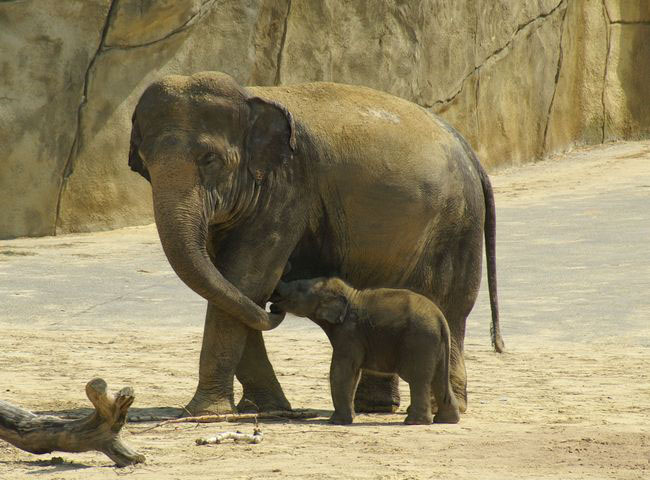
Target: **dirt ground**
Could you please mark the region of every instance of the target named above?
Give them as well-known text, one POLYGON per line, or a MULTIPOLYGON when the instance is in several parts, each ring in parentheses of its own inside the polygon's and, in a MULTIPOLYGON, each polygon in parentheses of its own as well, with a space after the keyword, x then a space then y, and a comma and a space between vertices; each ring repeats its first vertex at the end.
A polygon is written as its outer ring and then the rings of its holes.
MULTIPOLYGON (((458 425, 403 426, 409 388, 402 383, 402 406, 396 415, 359 415, 352 426, 331 426, 324 420, 331 411, 327 374, 331 349, 323 333, 304 319, 288 319, 280 328, 265 335, 271 360, 293 407, 323 410, 321 419, 261 422, 265 440, 258 445, 226 444, 196 447, 195 438, 234 429, 252 433, 252 423, 165 426, 144 432, 152 423, 131 423, 125 428, 124 439, 147 457, 146 464, 117 470, 108 458, 98 453, 31 455, 0 441, 0 478, 94 479, 127 476, 137 478, 211 478, 534 479, 650 479, 650 142, 635 142, 580 150, 531 165, 492 174, 498 209, 498 260, 502 321, 507 354, 493 354, 488 341, 489 305, 483 290, 468 323, 466 350, 470 407, 458 425)), ((179 408, 187 402, 195 389, 204 303, 177 280, 161 253, 154 227, 148 226, 94 234, 0 242, 0 398, 35 411, 69 412, 88 407, 83 385, 99 375, 115 390, 128 385, 136 390, 133 414, 158 414, 165 407, 179 408)))

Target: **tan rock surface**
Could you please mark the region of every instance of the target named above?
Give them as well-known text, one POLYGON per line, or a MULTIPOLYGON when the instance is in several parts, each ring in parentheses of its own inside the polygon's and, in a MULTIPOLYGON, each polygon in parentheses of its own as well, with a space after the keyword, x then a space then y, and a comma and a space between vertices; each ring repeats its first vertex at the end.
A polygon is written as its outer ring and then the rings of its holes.
POLYGON ((189 28, 192 22, 199 20, 205 11, 205 3, 198 0, 173 0, 139 1, 128 0, 126 1, 118 2, 104 44, 105 48, 132 48, 161 41, 183 29, 189 28))
POLYGON ((228 72, 243 84, 263 85, 323 80, 367 85, 407 98, 443 116, 467 137, 488 167, 523 163, 578 145, 627 138, 642 138, 650 135, 650 24, 650 3, 639 0, 482 0, 402 2, 350 2, 342 0, 222 0, 183 0, 175 1, 105 0, 57 2, 0 2, 0 144, 4 147, 0 174, 0 238, 103 229, 151 221, 149 186, 127 168, 130 116, 139 95, 150 82, 164 74, 217 70, 228 72))
POLYGON ((594 144, 603 141, 603 84, 608 44, 608 26, 602 4, 598 2, 569 2, 561 36, 562 40, 556 91, 549 117, 544 147, 544 152, 553 152, 560 151, 573 144, 594 144))
POLYGON ((558 61, 560 36, 565 10, 563 6, 546 17, 535 20, 527 25, 510 43, 508 48, 489 58, 480 71, 477 96, 478 136, 477 152, 481 160, 488 168, 500 165, 519 164, 543 156, 544 136, 548 114, 554 95, 558 61))
POLYGON ((646 22, 650 21, 650 2, 642 0, 637 1, 623 0, 604 0, 604 5, 611 22, 627 22, 631 23, 640 22, 646 22))
POLYGON ((503 48, 522 30, 532 23, 546 18, 560 8, 564 9, 567 5, 566 0, 534 0, 515 2, 504 0, 481 0, 476 2, 479 6, 477 12, 478 16, 476 25, 477 31, 476 53, 479 65, 486 60, 497 51, 503 48))
MULTIPOLYGON (((253 75, 254 40, 258 23, 258 10, 241 8, 235 2, 227 3, 218 9, 208 7, 214 2, 207 2, 184 26, 178 21, 158 31, 148 33, 146 38, 165 38, 163 40, 123 47, 103 46, 92 71, 92 79, 88 88, 88 101, 83 109, 84 119, 79 133, 80 147, 73 161, 75 170, 63 191, 58 226, 61 231, 91 231, 153 221, 150 203, 151 196, 149 184, 138 175, 132 174, 127 165, 128 146, 132 112, 141 93, 152 81, 166 74, 212 70, 225 70, 244 82, 253 75)), ((150 24, 156 20, 157 9, 148 9, 141 14, 145 17, 137 21, 131 28, 137 29, 139 23, 150 24)), ((129 9, 129 2, 119 2, 115 15, 116 22, 126 23, 122 9, 129 9)), ((129 31, 126 25, 121 30, 129 31)), ((126 39, 126 33, 119 36, 126 39)))
POLYGON ((109 4, 109 0, 95 0, 84 2, 59 2, 55 0, 35 1, 0 3, 0 205, 0 238, 24 235, 42 235, 53 234, 59 196, 64 172, 73 146, 78 118, 78 105, 83 93, 87 70, 97 49, 109 4))
POLYGON ((634 139, 647 137, 650 133, 650 22, 643 24, 612 24, 610 28, 610 47, 608 53, 603 102, 605 107, 606 117, 604 132, 604 140, 611 140, 625 138, 634 139))

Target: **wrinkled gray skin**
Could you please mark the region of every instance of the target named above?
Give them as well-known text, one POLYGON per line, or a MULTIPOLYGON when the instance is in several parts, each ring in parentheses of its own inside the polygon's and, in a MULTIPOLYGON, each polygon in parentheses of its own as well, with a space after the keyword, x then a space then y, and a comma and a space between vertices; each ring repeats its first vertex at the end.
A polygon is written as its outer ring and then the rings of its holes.
MULTIPOLYGON (((493 317, 493 340, 498 350, 502 347, 498 326, 494 245, 494 205, 489 180, 467 143, 450 126, 410 102, 365 87, 320 83, 275 87, 241 87, 225 73, 206 72, 188 76, 167 76, 146 88, 133 114, 129 166, 151 182, 155 219, 164 251, 177 275, 194 291, 208 300, 197 391, 186 409, 193 414, 234 410, 233 381, 235 374, 244 387, 240 410, 254 405, 262 410, 290 408, 268 359, 261 332, 275 327, 284 318, 263 309, 290 259, 293 268, 285 280, 337 275, 356 287, 405 287, 427 296, 439 306, 448 320, 452 338, 450 366, 452 384, 463 411, 466 400, 466 379, 463 352, 465 321, 475 301, 481 278, 482 243, 485 230, 489 282, 493 317)), ((357 392, 357 411, 390 411, 399 404, 397 380, 364 374, 357 392)))
POLYGON ((384 373, 395 373, 410 385, 411 402, 405 424, 426 424, 437 423, 457 423, 460 417, 459 408, 449 378, 450 335, 447 323, 441 311, 426 297, 404 289, 389 289, 385 288, 356 290, 337 278, 317 278, 279 283, 273 296, 272 311, 283 311, 310 318, 325 331, 333 347, 330 375, 331 392, 335 410, 329 421, 336 424, 351 424, 354 417, 354 397, 362 368, 368 371, 384 373), (437 404, 437 414, 432 418, 431 395, 437 404))

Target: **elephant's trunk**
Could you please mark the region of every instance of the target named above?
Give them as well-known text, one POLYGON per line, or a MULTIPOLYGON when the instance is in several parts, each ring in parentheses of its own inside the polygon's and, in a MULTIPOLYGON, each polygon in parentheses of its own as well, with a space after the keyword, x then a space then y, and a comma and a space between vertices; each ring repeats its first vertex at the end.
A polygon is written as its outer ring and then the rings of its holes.
POLYGON ((275 328, 283 319, 282 315, 274 314, 270 315, 225 278, 215 266, 208 255, 206 243, 207 237, 208 213, 204 203, 204 190, 198 183, 187 188, 170 190, 167 184, 164 189, 156 187, 156 178, 152 178, 154 212, 156 223, 163 249, 172 267, 181 280, 194 291, 228 314, 238 319, 251 328, 258 330, 269 330, 275 328))

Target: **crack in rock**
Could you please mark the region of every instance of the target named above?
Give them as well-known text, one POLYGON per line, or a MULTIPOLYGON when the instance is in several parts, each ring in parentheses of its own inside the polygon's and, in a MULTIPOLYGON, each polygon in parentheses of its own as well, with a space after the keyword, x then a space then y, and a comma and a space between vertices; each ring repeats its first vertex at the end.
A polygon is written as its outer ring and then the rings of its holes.
POLYGON ((119 49, 124 50, 148 46, 165 40, 189 28, 202 18, 210 11, 217 0, 208 0, 202 3, 198 12, 180 26, 161 38, 147 43, 135 45, 107 45, 106 40, 109 30, 117 10, 118 0, 111 0, 104 25, 103 26, 97 50, 91 59, 88 65, 85 73, 81 100, 77 110, 77 118, 75 134, 70 151, 62 172, 56 207, 56 211, 54 224, 52 228, 52 234, 56 236, 61 213, 61 203, 66 184, 74 169, 74 161, 79 151, 83 111, 87 103, 87 98, 91 72, 98 58, 105 52, 114 49, 119 49))
POLYGON ((549 11, 541 14, 521 24, 519 24, 510 38, 505 44, 488 55, 482 63, 476 66, 462 79, 458 88, 452 95, 444 99, 435 101, 430 104, 423 104, 422 106, 429 109, 452 102, 463 90, 466 82, 469 78, 477 72, 510 46, 515 40, 521 32, 531 25, 536 22, 540 25, 536 28, 540 28, 543 20, 552 15, 565 4, 565 0, 560 0, 558 4, 549 11))
POLYGON ((480 120, 479 111, 478 104, 479 106, 480 84, 480 75, 477 71, 477 80, 475 92, 475 103, 476 107, 474 109, 475 113, 476 131, 476 135, 477 143, 480 136, 480 120))
POLYGON ((89 62, 85 73, 81 100, 78 107, 77 112, 76 130, 69 154, 62 172, 56 207, 56 214, 53 229, 53 235, 56 235, 57 227, 60 217, 61 202, 64 190, 67 183, 67 180, 72 173, 74 165, 74 159, 78 152, 81 132, 81 128, 83 109, 87 102, 88 89, 90 78, 90 73, 98 58, 102 51, 107 34, 113 17, 115 13, 118 0, 111 0, 96 52, 89 62))
MULTIPOLYGON (((477 71, 477 75, 475 92, 475 106, 474 110, 475 122, 475 135, 477 144, 480 137, 480 123, 479 108, 478 108, 480 96, 480 73, 481 72, 477 71)), ((476 5, 475 19, 473 41, 474 39, 474 58, 476 59, 478 56, 478 36, 479 22, 478 5, 476 5)))
POLYGON ((607 52, 606 50, 605 64, 603 74, 603 80, 601 97, 602 111, 602 132, 601 143, 605 143, 606 115, 606 111, 605 96, 607 77, 609 60, 611 48, 611 22, 608 10, 606 5, 605 0, 602 0, 603 16, 605 22, 606 32, 607 52))
POLYGON ((549 106, 544 130, 542 148, 542 153, 546 150, 548 127, 549 127, 551 114, 557 90, 563 59, 563 50, 562 45, 565 26, 565 22, 568 9, 568 5, 564 10, 560 26, 559 50, 556 74, 554 80, 554 89, 549 106))
POLYGON ((139 44, 105 44, 103 50, 106 51, 117 49, 118 50, 128 50, 138 48, 147 47, 166 40, 174 36, 187 30, 209 13, 217 0, 207 0, 201 4, 197 13, 192 16, 182 24, 160 38, 139 44))
POLYGON ((279 85, 281 82, 281 67, 283 55, 286 39, 287 34, 289 17, 291 10, 292 5, 291 0, 288 0, 287 6, 287 10, 284 22, 284 27, 279 49, 276 61, 276 72, 274 82, 275 85, 279 85))

